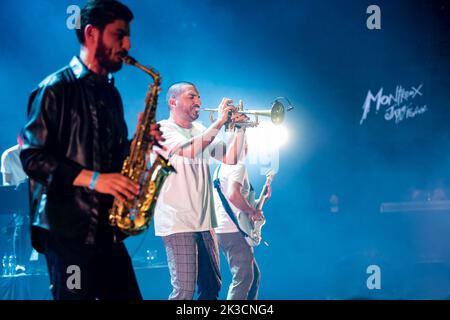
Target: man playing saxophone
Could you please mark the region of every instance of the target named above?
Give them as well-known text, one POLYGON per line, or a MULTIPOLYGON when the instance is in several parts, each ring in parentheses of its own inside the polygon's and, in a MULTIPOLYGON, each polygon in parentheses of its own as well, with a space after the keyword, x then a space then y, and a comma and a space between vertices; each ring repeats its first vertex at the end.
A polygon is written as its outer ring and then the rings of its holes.
POLYGON ((213 228, 217 226, 216 221, 209 165, 209 160, 211 156, 226 164, 236 164, 242 148, 243 132, 238 131, 228 146, 217 139, 217 134, 228 120, 229 112, 233 113, 236 121, 244 121, 248 117, 236 113, 230 99, 224 98, 220 105, 218 118, 208 129, 195 121, 199 116, 201 103, 199 92, 193 83, 185 82, 174 83, 168 90, 167 101, 170 111, 170 118, 159 122, 165 139, 163 143, 167 150, 159 152, 169 160, 176 170, 176 174, 169 175, 162 188, 155 210, 155 234, 162 237, 166 251, 173 290, 168 299, 188 300, 193 299, 196 283, 198 287, 198 299, 217 299, 221 286, 218 247, 213 228))
MULTIPOLYGON (((120 238, 120 233, 108 224, 108 212, 115 198, 122 200, 133 198, 138 192, 139 186, 119 173, 129 148, 127 128, 124 117, 121 97, 115 86, 111 74, 121 69, 123 56, 130 50, 130 25, 133 15, 129 8, 117 1, 111 0, 96 0, 88 2, 81 12, 80 27, 76 32, 81 46, 80 55, 72 59, 69 65, 46 78, 31 94, 28 107, 28 120, 22 131, 24 144, 20 155, 23 168, 30 178, 32 194, 32 245, 46 256, 53 297, 57 299, 142 299, 141 295, 127 250, 120 238)), ((148 134, 156 141, 161 141, 161 135, 155 123, 148 134)))

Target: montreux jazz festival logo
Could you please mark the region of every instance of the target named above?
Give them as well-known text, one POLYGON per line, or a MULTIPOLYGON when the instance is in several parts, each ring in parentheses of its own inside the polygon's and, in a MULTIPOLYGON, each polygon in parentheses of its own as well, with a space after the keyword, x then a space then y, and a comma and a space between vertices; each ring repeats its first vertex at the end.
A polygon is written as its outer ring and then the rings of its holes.
POLYGON ((409 89, 405 89, 400 85, 396 86, 396 89, 394 93, 386 94, 382 87, 375 95, 369 90, 362 108, 363 112, 360 122, 360 126, 366 120, 370 112, 374 110, 376 115, 383 107, 384 113, 384 119, 387 121, 393 121, 397 124, 404 120, 416 117, 426 112, 428 109, 427 105, 418 104, 419 98, 423 96, 422 91, 423 83, 415 87, 413 86, 409 89))

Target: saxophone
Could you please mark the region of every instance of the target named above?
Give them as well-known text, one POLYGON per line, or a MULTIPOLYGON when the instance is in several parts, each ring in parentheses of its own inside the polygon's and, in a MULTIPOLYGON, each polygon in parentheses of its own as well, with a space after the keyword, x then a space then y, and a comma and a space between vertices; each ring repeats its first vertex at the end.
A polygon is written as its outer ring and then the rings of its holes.
POLYGON ((155 120, 156 110, 161 78, 159 73, 138 63, 135 59, 129 56, 123 56, 122 59, 126 64, 135 66, 152 77, 153 83, 149 88, 145 100, 145 109, 134 138, 131 144, 129 156, 124 161, 121 174, 138 183, 140 187, 139 194, 133 199, 122 202, 115 199, 112 207, 109 211, 109 221, 111 226, 116 226, 124 233, 128 235, 137 235, 145 231, 150 225, 153 218, 155 205, 160 191, 165 180, 169 174, 176 171, 168 160, 158 154, 152 166, 150 168, 150 153, 153 147, 157 143, 147 136, 150 131, 150 126, 155 120))

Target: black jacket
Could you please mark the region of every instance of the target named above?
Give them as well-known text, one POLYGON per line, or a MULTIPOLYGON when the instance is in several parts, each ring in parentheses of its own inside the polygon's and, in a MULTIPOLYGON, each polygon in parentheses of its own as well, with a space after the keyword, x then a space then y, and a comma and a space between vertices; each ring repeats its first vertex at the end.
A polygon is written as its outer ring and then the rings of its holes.
MULTIPOLYGON (((74 57, 68 66, 47 77, 30 96, 28 107, 28 120, 22 131, 24 143, 20 156, 24 170, 30 178, 32 237, 34 248, 41 250, 36 238, 37 232, 46 229, 59 239, 76 243, 95 244, 99 220, 99 215, 107 214, 100 204, 102 195, 87 188, 73 186, 73 182, 82 169, 101 171, 101 140, 99 136, 99 104, 96 93, 100 76, 89 71, 78 57, 74 57)), ((121 98, 111 79, 110 95, 113 102, 108 111, 114 114, 114 123, 107 124, 114 127, 116 146, 114 150, 116 162, 122 162, 128 151, 129 145, 121 98)), ((115 165, 121 167, 121 163, 115 165)))

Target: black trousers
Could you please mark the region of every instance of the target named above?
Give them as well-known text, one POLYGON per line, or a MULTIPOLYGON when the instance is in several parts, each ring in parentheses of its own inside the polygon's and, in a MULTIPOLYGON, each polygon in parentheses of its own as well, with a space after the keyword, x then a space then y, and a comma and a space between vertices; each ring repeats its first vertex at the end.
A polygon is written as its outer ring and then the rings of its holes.
POLYGON ((43 238, 43 245, 47 263, 51 285, 52 293, 55 300, 142 300, 142 298, 135 275, 130 257, 123 242, 115 244, 111 243, 106 245, 83 245, 67 243, 63 243, 54 239, 50 234, 46 234, 43 238))

